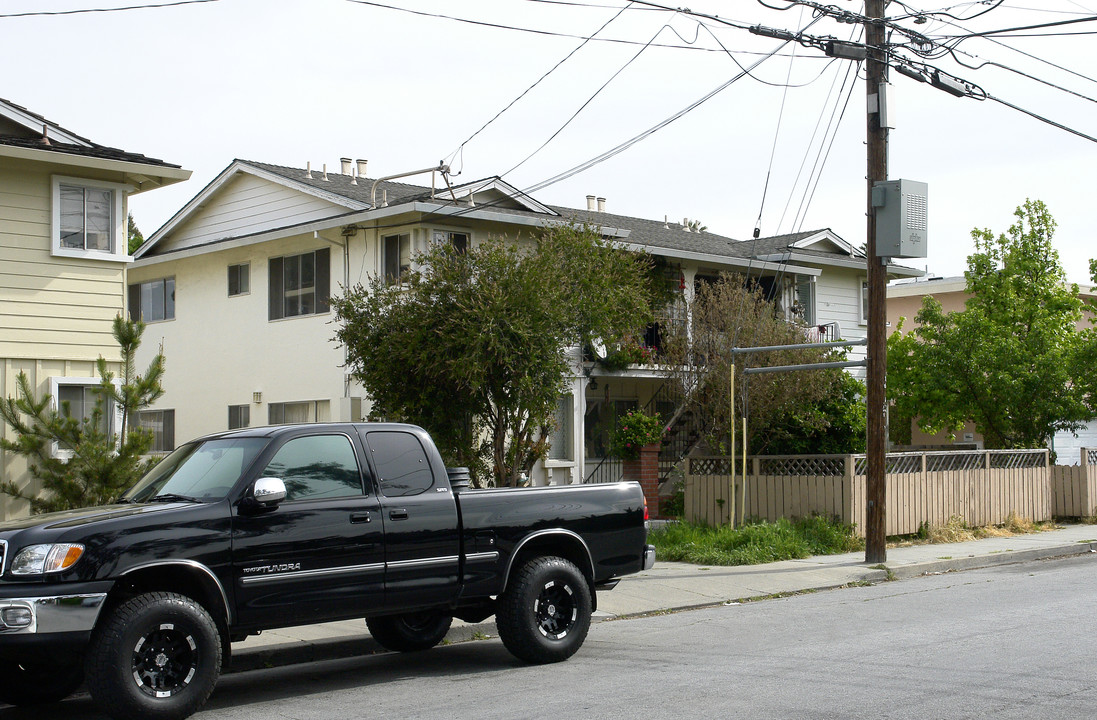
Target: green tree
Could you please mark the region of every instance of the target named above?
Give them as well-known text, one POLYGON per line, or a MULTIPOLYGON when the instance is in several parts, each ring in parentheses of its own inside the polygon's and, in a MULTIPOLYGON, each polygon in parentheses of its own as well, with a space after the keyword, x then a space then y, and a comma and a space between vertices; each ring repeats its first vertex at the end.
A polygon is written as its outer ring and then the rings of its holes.
POLYGON ((381 276, 347 290, 332 302, 340 328, 335 337, 347 348, 348 365, 373 399, 373 416, 416 423, 430 431, 448 463, 470 467, 477 484, 514 485, 547 450, 546 440, 567 376, 573 371, 566 350, 595 338, 618 338, 650 323, 651 276, 648 256, 613 248, 594 228, 560 225, 541 231, 531 244, 495 237, 461 251, 440 243, 416 257, 420 269, 409 270, 397 283, 381 276))
POLYGON ((1084 310, 1076 285, 1069 284, 1052 243, 1056 223, 1042 202, 1029 200, 1015 211, 1016 223, 997 237, 988 229, 971 231, 976 250, 968 259, 965 287, 970 296, 963 311, 946 313, 932 295, 925 298, 914 329, 904 333, 901 326, 888 340, 888 392, 898 417, 915 417, 925 432, 956 431, 967 421, 973 421, 988 448, 1046 447, 1055 431, 1078 429, 1095 416, 1087 398, 1092 381, 1093 333, 1075 330, 1084 310))
POLYGON ((66 401, 59 410, 53 408, 52 398, 48 393, 37 399, 26 373, 17 375, 17 398, 0 399, 0 416, 15 433, 15 439, 0 438, 0 449, 27 457, 31 476, 41 481, 43 493, 31 495, 11 480, 0 481, 0 492, 29 502, 33 514, 108 503, 138 480, 150 465, 143 457, 151 448, 152 436, 147 431, 128 429, 127 424, 132 413, 151 404, 162 395, 161 381, 164 370, 164 357, 158 353, 142 376, 135 371, 134 358, 140 342, 144 324, 117 316, 113 324, 113 334, 121 349, 122 373, 117 384, 104 359, 100 356, 97 367, 100 378, 93 411, 86 417, 72 417, 66 401), (106 417, 108 411, 122 417, 120 432, 111 432, 106 417), (55 449, 64 451, 72 457, 57 457, 55 449))
POLYGON ((132 212, 128 216, 127 228, 128 246, 129 255, 133 255, 136 251, 144 242, 144 238, 133 217, 132 212))
MULTIPOLYGON (((701 285, 691 306, 689 333, 684 323, 666 329, 665 364, 687 398, 683 408, 691 410, 701 419, 711 445, 729 442, 732 397, 731 378, 732 348, 761 347, 807 343, 806 328, 786 320, 773 302, 767 299, 761 287, 736 274, 724 274, 715 282, 701 285)), ((747 411, 750 452, 790 451, 793 436, 798 436, 797 452, 852 452, 863 445, 863 402, 859 402, 861 384, 840 369, 755 374, 744 385, 742 370, 753 367, 802 364, 836 360, 841 357, 820 347, 739 355, 736 361, 735 415, 739 423, 747 411)))

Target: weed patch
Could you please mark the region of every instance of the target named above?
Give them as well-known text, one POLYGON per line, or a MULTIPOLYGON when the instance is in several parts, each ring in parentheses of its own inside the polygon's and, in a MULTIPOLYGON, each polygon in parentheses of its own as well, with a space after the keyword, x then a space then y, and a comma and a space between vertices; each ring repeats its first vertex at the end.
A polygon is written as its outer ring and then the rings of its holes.
POLYGON ((1035 533, 1054 529, 1059 526, 1052 522, 1035 522, 1026 518, 1020 518, 1011 513, 1002 525, 989 525, 972 528, 966 525, 961 518, 953 516, 944 525, 932 525, 924 523, 916 535, 892 537, 887 544, 891 547, 901 547, 926 544, 947 544, 994 537, 1010 537, 1015 535, 1035 533))
POLYGON ((700 565, 722 566, 763 564, 783 560, 804 558, 810 556, 853 552, 863 549, 863 539, 856 537, 851 526, 818 516, 794 520, 781 519, 774 523, 764 522, 751 523, 735 528, 724 526, 715 528, 684 523, 672 523, 651 533, 649 540, 657 547, 657 556, 663 560, 687 562, 700 565))

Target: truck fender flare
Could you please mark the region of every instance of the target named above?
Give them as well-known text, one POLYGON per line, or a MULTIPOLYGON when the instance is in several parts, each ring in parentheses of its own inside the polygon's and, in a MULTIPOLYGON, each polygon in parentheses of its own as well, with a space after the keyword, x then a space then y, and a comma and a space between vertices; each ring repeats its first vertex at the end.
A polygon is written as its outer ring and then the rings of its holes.
POLYGON ((171 566, 184 566, 202 573, 216 588, 220 596, 228 625, 232 626, 234 622, 231 606, 226 592, 222 584, 214 572, 204 564, 191 560, 176 559, 172 560, 153 561, 130 567, 119 575, 123 578, 130 574, 152 568, 171 566))
POLYGON ((526 545, 532 541, 555 535, 566 537, 568 541, 578 545, 581 549, 585 561, 581 565, 576 563, 581 571, 590 581, 593 587, 594 579, 594 566, 591 551, 583 538, 573 531, 561 528, 538 530, 525 537, 517 544, 508 561, 503 580, 503 587, 507 587, 515 561, 521 554, 526 545))

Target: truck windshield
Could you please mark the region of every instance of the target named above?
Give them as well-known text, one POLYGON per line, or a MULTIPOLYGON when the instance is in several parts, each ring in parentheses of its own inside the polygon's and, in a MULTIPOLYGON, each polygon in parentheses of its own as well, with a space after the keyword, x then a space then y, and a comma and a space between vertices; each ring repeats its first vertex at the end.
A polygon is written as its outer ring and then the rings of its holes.
POLYGON ((163 459, 132 488, 122 495, 119 501, 136 503, 156 501, 158 497, 165 499, 202 502, 218 501, 226 497, 239 478, 269 441, 267 438, 237 438, 233 439, 217 439, 183 445, 163 459))

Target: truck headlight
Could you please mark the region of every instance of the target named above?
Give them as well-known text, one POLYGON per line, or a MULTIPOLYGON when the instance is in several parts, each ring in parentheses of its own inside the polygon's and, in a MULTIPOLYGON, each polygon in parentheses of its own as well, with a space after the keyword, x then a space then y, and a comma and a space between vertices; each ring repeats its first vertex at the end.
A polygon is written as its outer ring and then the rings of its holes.
POLYGON ((10 568, 12 575, 34 575, 65 570, 73 566, 80 558, 85 550, 83 544, 65 543, 30 545, 20 550, 13 559, 10 568))

